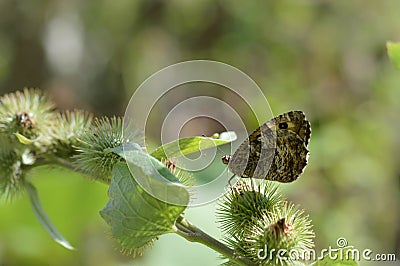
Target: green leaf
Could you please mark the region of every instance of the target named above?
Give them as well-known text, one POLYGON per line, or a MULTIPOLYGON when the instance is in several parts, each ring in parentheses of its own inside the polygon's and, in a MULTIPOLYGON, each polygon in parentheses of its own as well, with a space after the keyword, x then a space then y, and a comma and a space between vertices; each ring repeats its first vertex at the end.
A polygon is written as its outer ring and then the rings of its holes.
POLYGON ((397 68, 400 69, 400 43, 391 42, 387 42, 387 46, 388 54, 390 58, 397 68))
MULTIPOLYGON (((112 180, 108 192, 109 200, 104 209, 99 212, 103 218, 110 226, 113 235, 124 249, 128 249, 135 254, 141 253, 143 249, 153 242, 158 236, 168 233, 175 232, 175 221, 186 207, 174 205, 164 202, 148 194, 136 181, 126 163, 119 163, 114 167, 112 180)), ((165 184, 152 179, 149 175, 147 179, 155 190, 159 190, 166 189, 165 184)), ((145 174, 146 170, 141 170, 136 165, 135 174, 145 174)), ((186 190, 181 191, 177 190, 173 192, 187 193, 186 190)))
POLYGON ((36 140, 31 140, 21 134, 17 133, 15 133, 15 135, 20 143, 24 144, 25 145, 29 145, 33 144, 36 140))
POLYGON ((140 184, 145 191, 151 195, 159 199, 176 205, 187 206, 189 199, 189 193, 176 176, 173 175, 165 165, 155 158, 143 151, 142 147, 136 143, 130 142, 118 147, 109 149, 125 159, 131 172, 134 177, 136 182, 140 184))
POLYGON ((322 259, 310 264, 310 266, 356 266, 359 264, 353 259, 352 255, 351 251, 352 251, 351 247, 345 247, 347 248, 335 250, 335 253, 332 249, 331 256, 327 255, 322 259))
POLYGON ((151 153, 152 156, 160 160, 170 158, 175 158, 192 153, 211 148, 232 142, 236 139, 236 133, 232 132, 224 132, 218 135, 214 135, 214 137, 195 137, 183 138, 166 144, 161 146, 151 153))
POLYGON ((347 261, 340 261, 328 259, 324 258, 323 260, 315 262, 315 263, 309 265, 312 266, 357 266, 358 264, 357 262, 349 260, 347 261))
POLYGON ((37 190, 34 185, 26 181, 24 183, 32 208, 37 219, 52 238, 55 241, 64 247, 71 250, 75 249, 70 245, 70 244, 62 235, 57 229, 51 221, 43 209, 41 205, 37 191, 37 190))

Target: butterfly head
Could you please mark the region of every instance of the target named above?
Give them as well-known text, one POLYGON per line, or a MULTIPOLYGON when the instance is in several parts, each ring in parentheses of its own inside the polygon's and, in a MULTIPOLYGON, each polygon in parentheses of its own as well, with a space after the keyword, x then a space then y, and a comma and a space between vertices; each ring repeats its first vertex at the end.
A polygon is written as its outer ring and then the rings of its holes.
POLYGON ((223 163, 227 165, 229 162, 231 158, 231 155, 223 155, 225 156, 221 156, 223 157, 221 158, 223 163))

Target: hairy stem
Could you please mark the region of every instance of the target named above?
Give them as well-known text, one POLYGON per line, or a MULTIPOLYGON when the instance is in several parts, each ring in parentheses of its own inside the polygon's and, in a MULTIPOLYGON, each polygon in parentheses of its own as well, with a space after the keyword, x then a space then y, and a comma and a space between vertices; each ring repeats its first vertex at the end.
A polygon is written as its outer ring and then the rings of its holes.
POLYGON ((72 164, 73 163, 67 160, 62 158, 56 157, 53 161, 54 163, 69 169, 76 171, 76 167, 72 164))
POLYGON ((250 265, 256 265, 248 259, 237 255, 234 250, 230 248, 221 242, 207 234, 184 218, 183 216, 178 218, 175 224, 176 228, 176 233, 191 242, 197 242, 205 245, 219 253, 223 255, 231 261, 243 266, 250 265))
POLYGON ((25 167, 24 169, 28 170, 33 168, 35 167, 47 165, 58 165, 71 170, 76 171, 76 167, 73 164, 73 163, 65 159, 58 157, 53 156, 49 156, 45 157, 38 157, 33 165, 27 165, 23 166, 25 167))

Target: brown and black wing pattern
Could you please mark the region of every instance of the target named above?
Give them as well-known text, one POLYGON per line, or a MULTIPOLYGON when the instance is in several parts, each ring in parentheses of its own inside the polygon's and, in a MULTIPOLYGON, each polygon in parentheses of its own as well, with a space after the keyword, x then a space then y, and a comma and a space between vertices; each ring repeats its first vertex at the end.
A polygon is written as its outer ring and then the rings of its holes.
POLYGON ((311 127, 302 111, 291 111, 280 115, 270 120, 255 130, 239 147, 234 154, 229 160, 228 167, 233 174, 246 178, 264 179, 286 183, 296 180, 302 173, 307 163, 309 152, 307 148, 311 134, 311 127))

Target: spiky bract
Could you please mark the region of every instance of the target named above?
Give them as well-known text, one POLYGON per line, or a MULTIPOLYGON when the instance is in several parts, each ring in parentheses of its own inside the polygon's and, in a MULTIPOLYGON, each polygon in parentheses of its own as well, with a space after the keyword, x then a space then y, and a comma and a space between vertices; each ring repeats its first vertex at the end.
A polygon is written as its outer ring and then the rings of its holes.
POLYGON ((88 174, 96 179, 102 180, 106 182, 110 181, 112 170, 115 164, 123 160, 119 155, 111 151, 109 149, 121 146, 126 143, 131 142, 141 142, 142 135, 137 131, 132 130, 130 136, 123 136, 123 119, 119 117, 111 117, 113 118, 103 117, 99 119, 95 119, 92 125, 86 133, 82 135, 76 148, 79 154, 74 156, 76 166, 77 164, 78 169, 88 174))
POLYGON ((295 262, 290 255, 301 255, 310 250, 313 246, 313 239, 314 235, 309 217, 304 215, 304 211, 299 209, 292 204, 282 200, 279 192, 277 186, 267 181, 263 181, 256 185, 257 180, 242 180, 223 197, 219 204, 218 217, 222 229, 225 233, 225 242, 240 256, 246 257, 252 261, 257 265, 291 265, 295 262), (277 250, 285 250, 284 254, 278 253, 277 250))
POLYGON ((0 98, 0 131, 14 140, 17 140, 13 134, 18 133, 29 139, 36 139, 37 146, 41 143, 45 145, 49 142, 49 138, 53 123, 56 117, 53 103, 39 90, 25 88, 22 92, 18 91, 14 93, 10 93, 5 95, 0 98))

